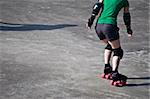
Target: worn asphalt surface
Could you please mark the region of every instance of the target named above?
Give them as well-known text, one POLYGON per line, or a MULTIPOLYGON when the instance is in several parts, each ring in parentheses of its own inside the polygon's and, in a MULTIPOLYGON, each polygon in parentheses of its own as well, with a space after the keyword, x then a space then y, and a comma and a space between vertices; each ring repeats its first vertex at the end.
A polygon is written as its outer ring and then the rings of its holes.
POLYGON ((103 73, 104 64, 103 63, 103 54, 105 45, 100 42, 95 32, 94 27, 90 30, 85 29, 85 24, 91 13, 92 7, 96 0, 0 0, 0 99, 149 99, 150 91, 150 78, 149 41, 150 34, 149 31, 149 7, 150 5, 149 0, 129 0, 130 4, 130 10, 132 18, 132 28, 134 33, 133 38, 128 38, 122 17, 122 13, 121 11, 118 17, 118 25, 120 29, 120 36, 122 48, 124 49, 124 57, 121 61, 119 71, 129 77, 127 86, 123 87, 115 87, 110 85, 110 81, 102 79, 96 76, 103 73))

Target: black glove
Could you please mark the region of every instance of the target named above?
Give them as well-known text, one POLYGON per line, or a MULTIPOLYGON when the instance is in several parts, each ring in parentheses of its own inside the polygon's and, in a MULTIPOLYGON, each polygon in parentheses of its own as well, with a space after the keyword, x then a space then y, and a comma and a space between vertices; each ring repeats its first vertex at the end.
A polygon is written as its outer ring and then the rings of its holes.
POLYGON ((95 18, 96 17, 92 15, 88 20, 88 27, 90 27, 90 29, 93 24, 95 18))
POLYGON ((133 32, 131 28, 132 27, 127 27, 127 33, 131 35, 133 34, 133 32))

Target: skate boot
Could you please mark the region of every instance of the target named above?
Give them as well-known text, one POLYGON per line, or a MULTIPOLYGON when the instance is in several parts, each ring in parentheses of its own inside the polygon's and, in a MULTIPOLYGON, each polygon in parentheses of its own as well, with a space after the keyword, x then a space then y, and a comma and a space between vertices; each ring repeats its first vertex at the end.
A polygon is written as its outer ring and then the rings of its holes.
POLYGON ((102 78, 107 79, 111 79, 112 67, 110 66, 105 66, 104 71, 103 75, 102 73, 102 78))
POLYGON ((120 74, 117 72, 116 73, 112 73, 111 77, 112 75, 111 85, 119 87, 125 86, 127 81, 127 76, 120 74))

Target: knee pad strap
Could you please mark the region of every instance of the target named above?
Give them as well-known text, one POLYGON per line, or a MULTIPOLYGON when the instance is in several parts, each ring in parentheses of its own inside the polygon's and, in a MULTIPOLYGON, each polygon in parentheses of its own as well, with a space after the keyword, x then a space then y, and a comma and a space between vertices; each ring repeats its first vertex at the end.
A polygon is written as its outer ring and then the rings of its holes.
POLYGON ((114 55, 112 56, 116 56, 120 57, 121 60, 123 56, 123 51, 121 47, 120 47, 116 49, 113 49, 114 55))

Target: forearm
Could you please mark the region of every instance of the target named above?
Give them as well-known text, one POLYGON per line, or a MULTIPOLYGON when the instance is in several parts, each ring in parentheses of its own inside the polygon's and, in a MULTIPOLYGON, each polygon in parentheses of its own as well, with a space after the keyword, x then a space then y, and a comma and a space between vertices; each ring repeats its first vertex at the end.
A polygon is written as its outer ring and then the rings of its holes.
POLYGON ((131 35, 133 34, 131 27, 131 16, 129 10, 128 12, 124 12, 123 18, 124 20, 125 26, 126 24, 127 32, 130 36, 131 35))
POLYGON ((94 21, 96 16, 99 14, 100 10, 103 5, 103 3, 98 2, 94 4, 91 16, 88 20, 88 27, 91 27, 94 21))
POLYGON ((127 28, 131 28, 131 17, 130 12, 126 12, 125 14, 125 11, 123 16, 124 22, 127 28))

